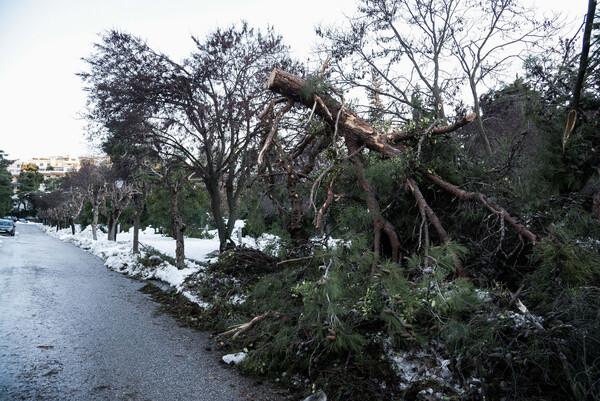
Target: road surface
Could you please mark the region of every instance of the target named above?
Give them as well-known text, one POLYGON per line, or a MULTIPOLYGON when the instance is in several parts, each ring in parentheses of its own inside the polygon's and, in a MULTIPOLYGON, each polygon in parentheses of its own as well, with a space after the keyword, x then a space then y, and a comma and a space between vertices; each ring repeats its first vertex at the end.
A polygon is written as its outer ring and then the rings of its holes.
POLYGON ((0 236, 0 357, 0 400, 249 400, 281 400, 265 385, 255 385, 254 381, 240 376, 231 368, 218 362, 219 354, 205 350, 213 345, 207 334, 179 327, 174 320, 158 312, 158 305, 138 290, 144 284, 108 270, 100 259, 72 245, 47 236, 35 225, 19 224, 16 237, 0 236))

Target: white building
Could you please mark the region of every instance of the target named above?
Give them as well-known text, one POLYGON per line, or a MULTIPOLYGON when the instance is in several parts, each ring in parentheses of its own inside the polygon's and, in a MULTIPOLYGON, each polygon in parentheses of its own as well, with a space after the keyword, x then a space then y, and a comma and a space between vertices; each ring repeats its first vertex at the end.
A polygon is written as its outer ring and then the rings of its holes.
POLYGON ((22 167, 32 163, 38 167, 38 172, 42 173, 45 179, 62 177, 69 172, 74 172, 79 170, 81 166, 81 161, 85 158, 64 156, 58 156, 54 157, 46 157, 17 160, 8 167, 14 182, 20 174, 22 167))

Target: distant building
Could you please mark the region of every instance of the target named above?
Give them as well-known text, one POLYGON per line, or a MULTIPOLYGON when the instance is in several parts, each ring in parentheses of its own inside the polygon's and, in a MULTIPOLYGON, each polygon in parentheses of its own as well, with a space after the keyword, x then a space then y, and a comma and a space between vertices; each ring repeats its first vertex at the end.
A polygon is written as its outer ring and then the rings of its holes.
POLYGON ((11 175, 13 184, 16 188, 17 179, 23 167, 29 164, 35 164, 38 168, 38 172, 42 173, 45 180, 62 177, 69 172, 77 172, 81 167, 82 163, 87 162, 97 163, 106 159, 104 158, 81 157, 59 156, 55 157, 36 157, 29 159, 20 159, 14 162, 7 168, 11 175))
POLYGON ((38 167, 38 171, 43 174, 45 179, 62 177, 68 172, 73 172, 78 171, 81 166, 81 158, 77 157, 61 156, 55 157, 45 157, 26 159, 21 159, 16 161, 8 167, 8 169, 12 176, 14 182, 19 175, 24 165, 33 164, 38 167))

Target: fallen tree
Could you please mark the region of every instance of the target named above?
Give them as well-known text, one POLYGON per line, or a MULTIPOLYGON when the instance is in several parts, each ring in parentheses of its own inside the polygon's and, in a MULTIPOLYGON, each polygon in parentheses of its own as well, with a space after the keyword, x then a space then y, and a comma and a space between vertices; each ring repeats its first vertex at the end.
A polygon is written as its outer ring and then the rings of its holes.
MULTIPOLYGON (((446 126, 437 126, 440 121, 436 120, 428 129, 409 132, 381 132, 344 106, 343 96, 325 84, 320 77, 307 80, 276 68, 270 74, 266 88, 312 110, 311 115, 315 114, 331 127, 334 134, 332 141, 343 140, 348 154, 345 158, 350 160, 355 170, 358 181, 365 196, 365 201, 373 221, 374 233, 373 249, 376 255, 381 252, 382 235, 386 236, 391 248, 391 259, 395 262, 401 261, 400 248, 400 235, 394 225, 384 217, 377 199, 377 192, 365 175, 361 152, 365 148, 389 158, 404 157, 409 147, 414 146, 414 138, 420 135, 417 147, 417 161, 411 169, 407 169, 402 178, 403 182, 413 195, 419 208, 425 234, 425 252, 429 247, 428 225, 432 225, 443 242, 448 242, 448 235, 441 222, 421 191, 418 182, 412 175, 418 173, 441 189, 463 200, 477 200, 492 212, 500 216, 501 221, 509 224, 523 237, 534 244, 538 238, 530 230, 484 194, 465 191, 420 167, 418 163, 423 142, 430 136, 450 133, 476 119, 475 113, 463 117, 454 123, 446 126), (413 140, 413 145, 407 145, 407 140, 413 140), (335 99, 333 95, 338 96, 339 100, 335 99)), ((265 153, 272 144, 277 127, 273 124, 269 136, 263 143, 261 155, 265 153)), ((327 200, 319 211, 315 222, 319 225, 322 216, 331 202, 332 189, 330 184, 327 200)), ((284 108, 280 109, 275 120, 279 121, 282 115, 290 109, 289 100, 284 108)), ((465 275, 461 262, 456 258, 458 275, 465 275)), ((275 102, 269 106, 274 113, 275 102)), ((304 142, 317 139, 306 137, 304 142)), ((377 262, 373 261, 373 272, 377 262)), ((276 103, 283 103, 280 98, 276 103)))

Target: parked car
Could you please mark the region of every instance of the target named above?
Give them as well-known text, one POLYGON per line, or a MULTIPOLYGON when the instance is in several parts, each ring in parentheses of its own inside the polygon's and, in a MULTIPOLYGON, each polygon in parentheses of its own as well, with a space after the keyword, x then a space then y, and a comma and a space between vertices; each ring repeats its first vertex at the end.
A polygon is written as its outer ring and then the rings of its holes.
POLYGON ((27 220, 23 218, 19 218, 18 221, 22 223, 28 223, 28 222, 27 220))
POLYGON ((0 219, 0 233, 5 233, 10 235, 13 236, 15 235, 15 224, 12 220, 4 219, 0 219))
POLYGON ((17 217, 13 216, 12 216, 6 215, 8 216, 4 216, 3 219, 10 220, 14 222, 18 221, 17 220, 17 217))

